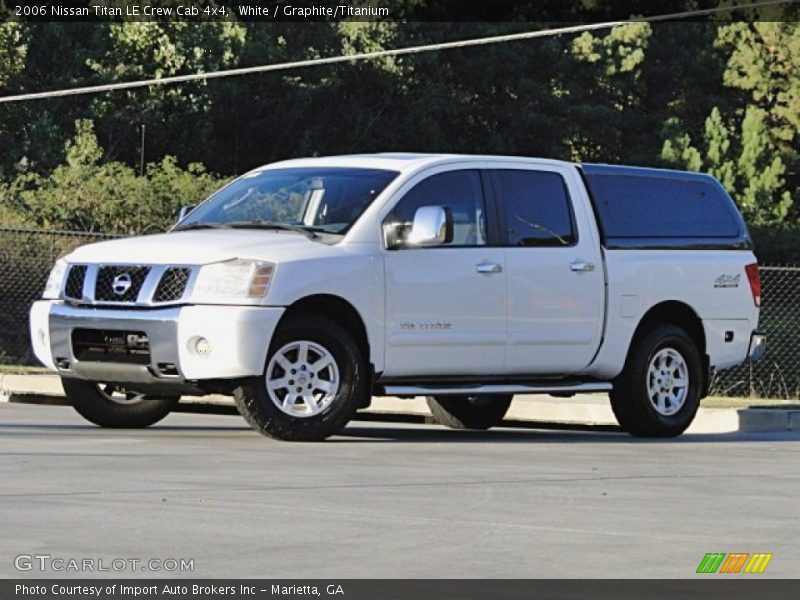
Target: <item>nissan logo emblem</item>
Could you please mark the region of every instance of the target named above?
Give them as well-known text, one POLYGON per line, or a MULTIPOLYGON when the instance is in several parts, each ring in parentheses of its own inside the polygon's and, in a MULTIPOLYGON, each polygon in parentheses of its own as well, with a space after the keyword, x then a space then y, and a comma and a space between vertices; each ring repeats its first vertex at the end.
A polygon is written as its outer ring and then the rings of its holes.
POLYGON ((119 296, 123 295, 131 288, 132 284, 132 279, 129 273, 122 273, 114 278, 112 285, 112 289, 114 293, 119 296))

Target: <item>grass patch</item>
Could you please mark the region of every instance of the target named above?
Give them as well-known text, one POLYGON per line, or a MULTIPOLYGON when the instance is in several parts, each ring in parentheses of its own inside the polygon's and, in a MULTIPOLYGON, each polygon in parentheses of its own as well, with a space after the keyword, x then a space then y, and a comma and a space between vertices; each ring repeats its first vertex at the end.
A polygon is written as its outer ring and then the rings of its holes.
POLYGON ((790 408, 797 408, 798 404, 798 400, 793 400, 762 398, 738 397, 729 397, 711 396, 701 400, 701 407, 706 408, 790 408))
POLYGON ((50 374, 53 372, 43 367, 26 366, 18 365, 0 365, 0 375, 8 374, 15 375, 29 375, 50 374))

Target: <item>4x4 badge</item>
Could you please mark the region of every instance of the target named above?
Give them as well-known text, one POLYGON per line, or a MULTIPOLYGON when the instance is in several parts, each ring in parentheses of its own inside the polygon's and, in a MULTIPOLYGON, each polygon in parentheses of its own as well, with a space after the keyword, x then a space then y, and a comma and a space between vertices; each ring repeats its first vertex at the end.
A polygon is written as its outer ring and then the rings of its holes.
POLYGON ((714 283, 714 288, 735 288, 739 287, 741 275, 726 275, 724 274, 717 277, 714 283))

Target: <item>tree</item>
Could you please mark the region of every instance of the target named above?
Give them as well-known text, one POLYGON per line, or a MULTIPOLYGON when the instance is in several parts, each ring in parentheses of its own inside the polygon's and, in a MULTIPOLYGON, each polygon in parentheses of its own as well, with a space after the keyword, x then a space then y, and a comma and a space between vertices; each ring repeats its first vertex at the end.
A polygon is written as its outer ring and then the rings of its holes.
POLYGON ((586 32, 572 40, 570 48, 575 63, 569 70, 569 76, 566 80, 563 100, 569 108, 570 133, 565 141, 570 149, 570 158, 577 160, 599 160, 620 163, 636 151, 632 147, 645 137, 631 134, 632 129, 641 126, 646 119, 641 107, 648 92, 642 75, 646 52, 653 31, 649 23, 633 23, 615 27, 605 34, 594 34, 586 32))
POLYGON ((66 143, 66 163, 57 167, 48 175, 41 175, 33 172, 18 176, 12 183, 0 191, 6 207, 11 207, 18 217, 12 220, 43 228, 135 234, 166 229, 172 222, 178 208, 183 205, 196 204, 220 186, 224 181, 210 174, 200 164, 192 164, 185 170, 178 167, 174 157, 168 156, 158 163, 148 164, 145 177, 137 176, 133 169, 120 162, 101 162, 103 154, 91 120, 78 120, 75 125, 75 137, 66 143))
POLYGON ((788 151, 797 137, 800 126, 800 30, 800 22, 756 22, 752 23, 736 23, 720 27, 716 45, 731 52, 723 76, 725 85, 750 92, 751 102, 766 112, 768 116, 766 123, 768 133, 773 142, 780 145, 784 151, 788 151))
MULTIPOLYGON (((103 36, 106 26, 89 23, 8 23, 1 25, 15 32, 0 44, 0 51, 15 57, 15 67, 7 71, 2 93, 9 94, 50 90, 94 83, 92 73, 85 65, 86 58, 93 52, 103 52, 103 36)), ((0 177, 8 181, 14 175, 34 170, 47 173, 64 160, 64 140, 68 138, 76 118, 86 117, 91 98, 80 96, 49 99, 0 105, 0 177)))
POLYGON ((800 35, 800 21, 736 23, 720 27, 716 46, 731 53, 723 75, 725 85, 749 93, 749 103, 760 110, 758 119, 765 142, 780 161, 787 175, 780 195, 789 194, 794 199, 793 222, 800 222, 800 154, 798 147, 800 123, 800 35))
MULTIPOLYGON (((84 215, 92 227, 132 230, 166 222, 170 197, 199 195, 211 173, 237 174, 261 164, 295 156, 395 150, 514 154, 647 165, 663 164, 711 171, 720 176, 761 222, 798 221, 800 168, 797 149, 800 28, 789 19, 771 22, 763 20, 750 23, 715 22, 633 23, 603 31, 237 77, 100 94, 0 105, 0 181, 5 181, 7 207, 0 206, 0 219, 25 216, 28 222, 82 225, 75 212, 68 218, 46 202, 35 213, 33 193, 41 186, 50 194, 68 184, 87 195, 85 211, 109 215, 119 196, 109 180, 109 208, 94 204, 87 187, 114 172, 140 206, 118 212, 121 224, 84 215), (76 163, 75 143, 91 150, 86 130, 74 139, 74 122, 90 118, 99 158, 76 163), (140 125, 146 125, 144 178, 139 177, 140 125), (149 193, 159 208, 158 216, 143 214, 149 193), (168 192, 159 196, 153 187, 156 176, 168 192), (785 214, 787 191, 793 201, 785 214), (23 197, 34 205, 20 208, 23 197)), ((464 22, 423 22, 425 17, 444 17, 449 3, 444 0, 398 0, 391 11, 409 22, 231 22, 19 23, 0 26, 0 85, 6 94, 248 66, 470 38, 553 26, 531 20, 569 21, 594 16, 621 18, 643 9, 641 1, 549 0, 538 2, 502 0, 495 6, 508 22, 479 22, 486 3, 463 2, 464 22)), ((667 12, 668 0, 652 0, 644 13, 667 12)), ((698 6, 714 6, 718 0, 697 0, 698 6)))
POLYGON ((692 126, 688 126, 680 116, 673 115, 665 121, 661 158, 669 164, 710 173, 720 179, 729 190, 753 224, 773 225, 796 222, 800 197, 798 190, 798 167, 800 163, 796 147, 800 114, 800 24, 788 22, 742 22, 718 26, 714 47, 726 58, 721 75, 722 84, 735 91, 728 95, 725 107, 715 106, 706 119, 699 144, 693 143, 692 126))
MULTIPOLYGON (((159 78, 180 74, 216 71, 237 65, 245 39, 245 26, 234 22, 218 21, 208 23, 170 22, 143 22, 127 21, 109 25, 107 29, 106 51, 86 60, 87 64, 103 81, 111 82, 150 78, 159 78)), ((156 86, 100 95, 93 100, 92 112, 98 120, 98 130, 106 145, 109 157, 135 164, 139 156, 139 135, 142 125, 146 125, 146 150, 148 156, 162 156, 182 148, 183 160, 193 160, 202 144, 196 142, 209 137, 209 114, 213 106, 206 82, 199 81, 180 85, 156 86)))
POLYGON ((0 86, 6 86, 10 78, 18 73, 24 68, 27 51, 27 47, 22 24, 15 22, 5 22, 0 24, 0 86))
POLYGON ((765 123, 766 113, 760 108, 752 105, 747 107, 745 114, 737 129, 734 122, 726 122, 716 106, 706 120, 704 134, 700 144, 695 144, 688 133, 683 132, 679 120, 673 118, 666 123, 662 157, 667 163, 691 170, 708 172, 719 180, 733 196, 748 220, 755 225, 769 225, 782 223, 792 205, 792 198, 785 186, 786 167, 780 157, 773 153, 765 123))

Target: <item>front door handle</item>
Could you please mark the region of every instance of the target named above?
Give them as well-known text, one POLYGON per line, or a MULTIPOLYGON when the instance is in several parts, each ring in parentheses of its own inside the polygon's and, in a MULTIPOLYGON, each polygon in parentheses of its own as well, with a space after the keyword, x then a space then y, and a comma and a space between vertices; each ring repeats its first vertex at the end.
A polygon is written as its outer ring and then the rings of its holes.
POLYGON ((478 273, 487 274, 499 273, 503 271, 501 265, 494 263, 483 262, 476 265, 476 270, 478 273))
POLYGON ((594 263, 577 260, 570 263, 570 269, 574 272, 593 272, 595 267, 594 263))

